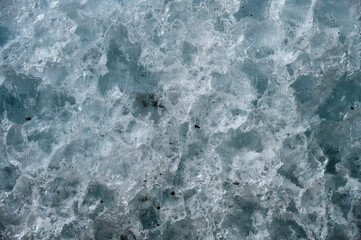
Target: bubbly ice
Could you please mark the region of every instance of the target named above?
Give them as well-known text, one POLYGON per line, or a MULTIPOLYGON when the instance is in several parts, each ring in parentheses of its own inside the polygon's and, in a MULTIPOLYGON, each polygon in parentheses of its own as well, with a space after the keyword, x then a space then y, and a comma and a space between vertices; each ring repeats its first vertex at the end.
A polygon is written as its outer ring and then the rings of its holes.
POLYGON ((99 0, 0 0, 0 239, 119 239, 123 240, 156 239, 273 239, 361 239, 361 1, 357 0, 99 0))

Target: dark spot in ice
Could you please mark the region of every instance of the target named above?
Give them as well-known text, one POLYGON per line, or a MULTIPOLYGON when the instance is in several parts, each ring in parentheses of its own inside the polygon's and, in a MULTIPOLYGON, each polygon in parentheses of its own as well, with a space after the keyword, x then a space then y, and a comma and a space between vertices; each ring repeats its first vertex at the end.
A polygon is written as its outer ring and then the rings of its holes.
POLYGON ((351 110, 354 110, 354 107, 351 106, 351 110))
POLYGON ((33 118, 30 117, 26 117, 26 120, 29 121, 33 118))
POLYGON ((160 224, 155 225, 158 226, 160 226, 160 224))
POLYGON ((160 206, 157 206, 156 209, 159 210, 160 210, 160 206))
POLYGON ((240 185, 240 183, 238 182, 233 182, 233 185, 240 185))
POLYGON ((198 125, 194 125, 195 128, 199 129, 201 127, 198 125))
POLYGON ((101 200, 100 199, 100 203, 103 203, 105 201, 101 200))
POLYGON ((173 197, 175 194, 175 192, 173 191, 170 193, 173 197))
POLYGON ((147 196, 142 196, 141 201, 143 203, 147 201, 148 200, 147 196))
POLYGON ((250 16, 253 16, 253 14, 250 14, 250 16))
POLYGON ((137 239, 133 232, 130 231, 129 230, 127 235, 122 235, 120 236, 120 240, 124 240, 135 239, 136 240, 137 239), (130 237, 130 238, 127 237, 131 236, 130 237))

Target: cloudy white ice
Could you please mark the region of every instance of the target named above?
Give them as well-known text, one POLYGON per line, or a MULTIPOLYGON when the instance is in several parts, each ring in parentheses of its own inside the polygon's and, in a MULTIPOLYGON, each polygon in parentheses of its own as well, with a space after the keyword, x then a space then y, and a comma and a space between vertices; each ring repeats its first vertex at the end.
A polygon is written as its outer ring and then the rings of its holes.
POLYGON ((326 240, 361 239, 361 0, 5 0, 0 0, 0 240, 63 239, 177 240, 304 239, 326 240))

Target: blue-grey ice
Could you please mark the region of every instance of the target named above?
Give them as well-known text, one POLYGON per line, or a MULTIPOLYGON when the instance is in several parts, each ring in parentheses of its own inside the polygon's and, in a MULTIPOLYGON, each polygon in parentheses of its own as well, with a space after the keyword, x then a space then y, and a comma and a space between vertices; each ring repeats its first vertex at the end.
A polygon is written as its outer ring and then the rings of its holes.
POLYGON ((361 0, 0 0, 0 240, 261 240, 361 240, 361 0))

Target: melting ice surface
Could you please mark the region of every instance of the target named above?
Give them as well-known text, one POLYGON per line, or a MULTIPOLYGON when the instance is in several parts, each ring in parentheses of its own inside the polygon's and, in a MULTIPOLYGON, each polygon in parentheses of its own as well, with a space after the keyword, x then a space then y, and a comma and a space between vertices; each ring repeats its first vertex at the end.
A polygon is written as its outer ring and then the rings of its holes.
POLYGON ((123 240, 146 239, 231 239, 328 239, 332 240, 361 239, 361 43, 361 1, 356 0, 49 0, 0 0, 0 239, 119 239, 123 240))

